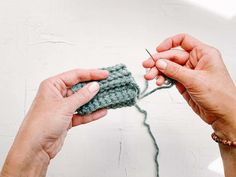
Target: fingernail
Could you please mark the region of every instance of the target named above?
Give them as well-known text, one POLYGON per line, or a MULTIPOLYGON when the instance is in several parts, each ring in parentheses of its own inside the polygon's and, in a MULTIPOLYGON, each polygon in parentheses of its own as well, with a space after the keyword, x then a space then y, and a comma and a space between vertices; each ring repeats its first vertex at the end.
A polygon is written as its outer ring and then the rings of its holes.
POLYGON ((104 73, 109 74, 109 71, 107 70, 100 70, 104 73))
POLYGON ((92 82, 89 86, 89 88, 88 86, 89 91, 93 93, 98 91, 99 89, 99 84, 96 82, 92 82))
POLYGON ((99 111, 99 116, 105 116, 107 114, 107 110, 105 109, 103 109, 103 111, 102 109, 100 113, 99 111))
POLYGON ((109 76, 110 72, 106 70, 105 71, 108 76, 109 76))
POLYGON ((167 65, 167 63, 163 60, 161 59, 157 61, 156 65, 158 69, 166 69, 167 65))

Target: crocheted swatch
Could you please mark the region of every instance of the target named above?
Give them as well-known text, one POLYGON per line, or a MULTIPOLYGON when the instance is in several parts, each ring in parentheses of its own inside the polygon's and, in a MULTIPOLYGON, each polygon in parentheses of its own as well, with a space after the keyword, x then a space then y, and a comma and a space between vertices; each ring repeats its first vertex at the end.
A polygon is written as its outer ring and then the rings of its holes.
MULTIPOLYGON (((89 102, 76 110, 77 114, 84 115, 89 114, 99 109, 105 108, 109 109, 113 109, 135 105, 136 102, 140 92, 139 86, 136 83, 131 73, 124 64, 119 64, 111 67, 101 68, 101 69, 109 71, 109 75, 107 79, 96 81, 100 84, 100 89, 96 96, 89 102)), ((72 87, 72 91, 75 92, 82 88, 82 87, 88 83, 89 82, 84 82, 76 84, 72 87)))
MULTIPOLYGON (((130 72, 129 72, 124 64, 119 64, 112 67, 101 68, 109 71, 109 75, 107 79, 103 80, 97 81, 100 85, 100 89, 96 96, 89 102, 81 107, 77 109, 77 113, 81 115, 85 115, 93 112, 99 109, 103 108, 112 109, 135 105, 138 111, 144 115, 143 125, 147 127, 147 130, 152 140, 156 150, 155 156, 156 172, 156 176, 159 177, 159 164, 157 159, 159 152, 159 148, 150 126, 147 122, 147 111, 144 110, 136 104, 138 98, 140 100, 144 98, 158 90, 170 88, 174 85, 174 81, 168 78, 167 79, 164 85, 147 92, 148 86, 148 81, 145 81, 145 86, 144 90, 140 93, 139 87, 136 83, 130 72)), ((84 82, 76 84, 72 87, 72 91, 75 92, 77 91, 87 84, 89 82, 84 82)))

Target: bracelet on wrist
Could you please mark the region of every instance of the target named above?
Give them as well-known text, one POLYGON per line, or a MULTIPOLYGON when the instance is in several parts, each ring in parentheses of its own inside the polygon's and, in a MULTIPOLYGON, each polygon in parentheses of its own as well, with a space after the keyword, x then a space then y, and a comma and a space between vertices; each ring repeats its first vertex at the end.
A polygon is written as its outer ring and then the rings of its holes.
POLYGON ((226 145, 231 147, 235 147, 236 149, 236 141, 226 140, 228 139, 223 139, 218 136, 214 133, 213 132, 211 136, 214 141, 220 144, 226 145))

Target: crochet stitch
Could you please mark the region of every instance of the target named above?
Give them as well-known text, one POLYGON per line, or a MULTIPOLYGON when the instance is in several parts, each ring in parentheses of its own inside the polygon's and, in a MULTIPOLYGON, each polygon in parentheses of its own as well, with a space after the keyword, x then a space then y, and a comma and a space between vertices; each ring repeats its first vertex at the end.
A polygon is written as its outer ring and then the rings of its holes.
MULTIPOLYGON (((101 68, 109 71, 109 75, 107 79, 103 80, 97 81, 100 85, 100 89, 96 96, 89 102, 83 106, 77 109, 77 113, 81 115, 85 115, 95 111, 102 108, 110 108, 112 109, 135 105, 138 111, 144 115, 144 119, 143 124, 146 128, 153 142, 154 146, 156 150, 155 158, 154 158, 156 166, 156 176, 159 177, 159 164, 157 159, 159 152, 159 148, 150 126, 147 122, 147 112, 141 108, 136 104, 138 99, 139 100, 144 98, 158 90, 162 89, 166 89, 171 87, 174 85, 174 81, 168 78, 163 86, 159 87, 147 92, 148 86, 148 81, 145 81, 145 86, 144 90, 140 93, 139 87, 136 83, 130 72, 129 72, 124 64, 119 64, 112 67, 101 68)), ((75 92, 81 88, 89 82, 84 82, 76 84, 72 87, 72 91, 75 92)))
MULTIPOLYGON (((134 106, 139 95, 140 91, 139 87, 132 76, 131 72, 128 71, 127 67, 123 64, 119 64, 112 67, 101 68, 108 71, 109 71, 109 75, 107 79, 96 81, 100 84, 100 89, 96 96, 89 102, 81 107, 77 109, 77 113, 81 115, 84 115, 89 114, 99 109, 105 108, 110 109, 114 109, 129 106, 134 106)), ((86 82, 82 82, 84 83, 79 83, 72 87, 72 91, 75 92, 77 91, 85 85, 88 83, 86 82)))

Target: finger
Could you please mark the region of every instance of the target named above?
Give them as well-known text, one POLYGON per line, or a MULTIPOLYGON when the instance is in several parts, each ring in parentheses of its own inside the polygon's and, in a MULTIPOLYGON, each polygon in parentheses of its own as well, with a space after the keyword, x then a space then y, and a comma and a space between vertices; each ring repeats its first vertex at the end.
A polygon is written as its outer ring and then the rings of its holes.
POLYGON ((159 86, 163 85, 165 81, 165 77, 163 75, 159 75, 156 81, 157 86, 159 86))
POLYGON ((86 85, 70 96, 65 98, 68 106, 69 106, 70 110, 70 111, 74 112, 75 110, 88 102, 96 95, 99 90, 99 84, 96 82, 92 82, 86 85))
POLYGON ((73 95, 74 93, 71 89, 67 89, 67 94, 66 95, 67 97, 73 95))
POLYGON ((156 67, 165 75, 179 82, 185 86, 190 85, 194 79, 195 73, 194 75, 194 70, 189 69, 180 65, 169 60, 168 60, 161 59, 156 62, 156 67))
POLYGON ((177 35, 176 35, 167 39, 159 45, 156 49, 159 52, 165 51, 175 47, 181 46, 184 50, 189 51, 190 51, 197 46, 201 44, 201 42, 191 36, 187 34, 179 34, 177 35))
POLYGON ((172 50, 162 51, 164 52, 159 52, 153 55, 154 60, 157 61, 159 59, 168 59, 179 64, 183 65, 188 61, 189 57, 189 53, 183 50, 175 49, 170 49, 172 50))
POLYGON ((105 70, 94 69, 90 70, 80 69, 76 69, 74 70, 68 71, 53 77, 51 79, 57 80, 58 79, 62 80, 65 84, 66 86, 70 87, 80 82, 94 80, 99 80, 107 78, 109 74, 109 72, 105 70))
POLYGON ((70 130, 72 127, 72 121, 71 121, 67 129, 68 130, 70 130))
POLYGON ((151 80, 155 78, 157 76, 158 72, 157 68, 155 66, 149 70, 147 74, 144 75, 144 78, 147 80, 151 80))
POLYGON ((74 115, 72 119, 72 127, 74 127, 82 124, 86 124, 99 119, 103 117, 107 114, 107 110, 106 109, 103 109, 99 110, 88 115, 83 116, 79 115, 74 115))
POLYGON ((150 58, 146 60, 143 62, 143 67, 146 68, 150 68, 156 65, 155 64, 155 63, 152 58, 150 58))

